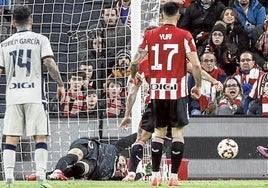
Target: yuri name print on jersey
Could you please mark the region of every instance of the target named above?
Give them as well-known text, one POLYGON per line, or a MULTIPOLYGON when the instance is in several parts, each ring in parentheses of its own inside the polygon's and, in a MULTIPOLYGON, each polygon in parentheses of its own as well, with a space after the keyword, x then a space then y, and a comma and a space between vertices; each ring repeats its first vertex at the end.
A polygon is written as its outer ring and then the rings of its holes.
POLYGON ((172 39, 172 34, 159 34, 161 40, 168 40, 172 39))

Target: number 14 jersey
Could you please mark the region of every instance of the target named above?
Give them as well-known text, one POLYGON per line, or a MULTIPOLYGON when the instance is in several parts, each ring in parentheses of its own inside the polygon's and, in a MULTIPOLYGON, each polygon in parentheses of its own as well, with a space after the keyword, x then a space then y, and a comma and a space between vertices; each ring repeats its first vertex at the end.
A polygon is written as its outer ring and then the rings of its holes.
POLYGON ((44 88, 43 64, 42 59, 48 57, 54 57, 52 49, 49 42, 48 38, 40 34, 35 33, 30 31, 25 30, 14 34, 0 44, 0 67, 4 67, 5 69, 7 83, 6 88, 6 101, 7 105, 14 104, 37 103, 41 103, 45 101, 44 88))

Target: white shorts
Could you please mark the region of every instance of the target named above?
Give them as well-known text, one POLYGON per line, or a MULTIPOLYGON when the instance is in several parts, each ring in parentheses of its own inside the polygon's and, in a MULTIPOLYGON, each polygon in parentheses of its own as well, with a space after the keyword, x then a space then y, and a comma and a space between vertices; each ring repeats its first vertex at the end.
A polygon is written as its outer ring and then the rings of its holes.
POLYGON ((15 136, 22 136, 25 130, 26 136, 45 135, 50 135, 50 127, 48 115, 45 109, 43 104, 31 103, 28 104, 24 104, 10 105, 6 106, 6 110, 4 120, 4 126, 3 133, 4 135, 15 136))

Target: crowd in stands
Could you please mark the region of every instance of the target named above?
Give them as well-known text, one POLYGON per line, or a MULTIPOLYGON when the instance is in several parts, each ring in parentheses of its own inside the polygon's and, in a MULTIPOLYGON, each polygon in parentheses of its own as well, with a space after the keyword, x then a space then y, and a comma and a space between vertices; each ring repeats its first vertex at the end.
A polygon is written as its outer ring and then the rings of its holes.
MULTIPOLYGON (((226 116, 241 115, 268 115, 267 89, 268 75, 267 77, 268 40, 265 32, 268 26, 267 5, 266 1, 250 0, 191 0, 187 1, 175 0, 181 8, 181 15, 178 26, 191 32, 196 42, 202 68, 213 78, 221 83, 224 87, 218 87, 206 79, 202 79, 202 94, 199 100, 189 98, 189 115, 196 116, 222 115, 226 116)), ((99 22, 88 27, 86 34, 79 38, 78 44, 79 48, 78 54, 79 70, 72 70, 68 79, 68 93, 65 104, 58 105, 55 99, 51 100, 50 109, 51 115, 62 117, 92 117, 104 118, 123 117, 128 88, 129 74, 128 68, 131 61, 130 39, 131 35, 131 16, 130 12, 131 0, 118 0, 111 6, 103 7, 99 22)), ((189 91, 194 85, 193 76, 189 72, 188 83, 189 91)), ((168 0, 161 0, 161 4, 166 2, 168 0)))
MULTIPOLYGON (((189 114, 193 116, 226 115, 245 115, 250 116, 257 115, 268 116, 268 29, 268 0, 175 0, 180 7, 181 16, 176 26, 191 32, 195 40, 201 65, 204 71, 221 83, 223 87, 218 87, 206 79, 202 79, 202 95, 199 100, 189 98, 189 114)), ((78 69, 69 71, 67 86, 67 96, 64 104, 59 104, 55 97, 48 102, 51 117, 91 117, 95 118, 118 117, 123 117, 125 109, 125 103, 128 92, 129 71, 128 67, 131 61, 131 14, 130 10, 131 0, 114 0, 113 4, 102 8, 98 23, 89 25, 84 35, 78 37, 78 69)), ((188 83, 189 91, 194 85, 193 76, 189 72, 188 83)), ((160 0, 162 4, 170 0, 160 0)))

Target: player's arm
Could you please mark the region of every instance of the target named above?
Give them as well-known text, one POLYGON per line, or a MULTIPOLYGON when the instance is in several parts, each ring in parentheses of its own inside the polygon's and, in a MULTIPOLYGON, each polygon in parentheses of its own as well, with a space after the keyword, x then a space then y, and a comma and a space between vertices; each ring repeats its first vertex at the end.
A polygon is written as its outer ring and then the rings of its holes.
POLYGON ((125 131, 126 127, 130 122, 131 124, 131 118, 130 116, 132 108, 136 100, 136 98, 139 88, 142 83, 142 79, 140 74, 137 73, 135 77, 133 86, 132 86, 130 91, 127 97, 126 108, 125 112, 124 117, 121 122, 119 128, 122 132, 125 131))
POLYGON ((201 71, 202 77, 203 79, 207 80, 213 84, 211 85, 214 85, 217 91, 221 91, 223 88, 223 84, 221 82, 214 78, 208 73, 204 70, 202 68, 202 73, 201 71))
MULTIPOLYGON (((201 69, 202 80, 203 79, 204 79, 210 82, 211 82, 212 85, 215 85, 215 87, 217 91, 221 91, 223 88, 223 84, 219 81, 211 76, 210 74, 205 71, 206 70, 201 69)), ((187 70, 188 72, 192 73, 192 65, 189 61, 189 63, 187 63, 187 70)))
POLYGON ((52 78, 57 84, 58 85, 57 96, 60 101, 60 104, 63 104, 65 99, 65 90, 63 82, 57 66, 53 58, 46 58, 44 59, 43 60, 43 64, 46 66, 49 73, 52 78))
POLYGON ((195 81, 195 86, 191 89, 191 93, 192 97, 198 99, 201 95, 201 89, 202 71, 200 63, 198 56, 196 52, 190 52, 186 54, 188 59, 189 59, 192 64, 192 73, 194 77, 195 81))
POLYGON ((141 61, 147 54, 147 50, 140 48, 139 47, 138 51, 134 57, 134 59, 131 63, 130 65, 131 77, 134 78, 138 70, 138 65, 141 61))

